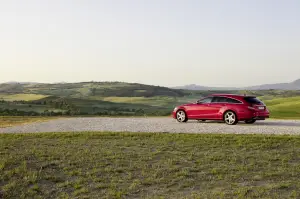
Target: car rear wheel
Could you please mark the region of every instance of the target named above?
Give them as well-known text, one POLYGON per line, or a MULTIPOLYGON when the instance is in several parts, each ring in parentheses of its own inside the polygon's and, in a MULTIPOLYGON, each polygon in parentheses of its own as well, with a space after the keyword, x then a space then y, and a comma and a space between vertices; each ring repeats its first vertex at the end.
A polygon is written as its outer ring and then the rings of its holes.
POLYGON ((249 120, 245 120, 245 123, 248 124, 252 124, 256 122, 256 120, 255 119, 251 119, 249 120))
POLYGON ((176 118, 178 122, 187 122, 188 120, 187 116, 185 112, 186 111, 180 110, 176 113, 176 118))
POLYGON ((226 124, 230 125, 234 125, 238 123, 238 120, 236 114, 232 111, 228 111, 226 112, 225 112, 224 116, 224 120, 226 124))

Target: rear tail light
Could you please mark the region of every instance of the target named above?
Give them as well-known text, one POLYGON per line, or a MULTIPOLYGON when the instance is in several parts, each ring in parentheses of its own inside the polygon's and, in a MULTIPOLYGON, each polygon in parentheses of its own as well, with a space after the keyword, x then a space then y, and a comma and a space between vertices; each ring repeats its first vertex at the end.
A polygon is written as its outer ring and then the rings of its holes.
POLYGON ((255 108, 251 106, 248 106, 248 109, 253 110, 255 110, 255 108))
POLYGON ((257 110, 266 110, 266 106, 262 105, 264 106, 256 106, 251 105, 247 107, 249 108, 247 109, 254 110, 256 111, 257 110))

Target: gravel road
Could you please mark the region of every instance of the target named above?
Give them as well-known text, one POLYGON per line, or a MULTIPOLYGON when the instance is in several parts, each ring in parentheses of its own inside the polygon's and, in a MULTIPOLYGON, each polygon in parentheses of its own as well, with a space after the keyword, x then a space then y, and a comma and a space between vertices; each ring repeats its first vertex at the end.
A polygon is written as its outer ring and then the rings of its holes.
POLYGON ((253 133, 268 134, 300 134, 300 120, 273 120, 271 119, 263 121, 259 121, 254 124, 246 124, 241 122, 233 126, 227 125, 223 123, 210 121, 204 122, 190 121, 186 123, 179 123, 175 120, 171 118, 103 118, 97 117, 99 118, 66 118, 37 123, 28 124, 5 128, 0 128, 0 133, 23 133, 46 132, 64 132, 87 131, 103 131, 126 132, 159 132, 182 133, 226 133, 249 134, 253 133))

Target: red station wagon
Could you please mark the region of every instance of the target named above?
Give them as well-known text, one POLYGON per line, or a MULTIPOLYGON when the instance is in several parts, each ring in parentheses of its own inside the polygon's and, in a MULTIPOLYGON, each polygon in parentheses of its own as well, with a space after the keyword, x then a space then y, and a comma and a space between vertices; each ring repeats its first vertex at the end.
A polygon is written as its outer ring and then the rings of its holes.
POLYGON ((269 117, 269 112, 265 104, 254 96, 250 96, 230 94, 214 94, 199 100, 195 103, 186 104, 175 107, 175 108, 172 114, 174 119, 175 119, 179 122, 187 122, 189 119, 194 120, 200 120, 204 121, 209 120, 223 120, 226 124, 231 125, 235 125, 240 121, 244 121, 248 124, 253 124, 257 120, 264 120, 269 117))

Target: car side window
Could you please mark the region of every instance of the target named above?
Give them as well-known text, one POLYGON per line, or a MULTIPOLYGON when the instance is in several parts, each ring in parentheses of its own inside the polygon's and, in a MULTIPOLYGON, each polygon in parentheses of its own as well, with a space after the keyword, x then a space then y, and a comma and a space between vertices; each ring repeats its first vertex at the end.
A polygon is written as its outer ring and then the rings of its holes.
POLYGON ((227 98, 227 102, 230 103, 237 104, 241 104, 241 102, 237 100, 231 98, 227 98))
POLYGON ((225 97, 214 97, 212 101, 214 103, 226 103, 227 101, 225 97))
POLYGON ((207 103, 211 103, 212 101, 212 97, 208 97, 200 100, 198 100, 198 103, 204 104, 207 103))

